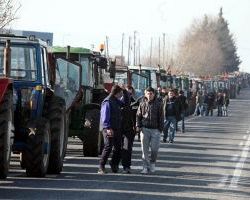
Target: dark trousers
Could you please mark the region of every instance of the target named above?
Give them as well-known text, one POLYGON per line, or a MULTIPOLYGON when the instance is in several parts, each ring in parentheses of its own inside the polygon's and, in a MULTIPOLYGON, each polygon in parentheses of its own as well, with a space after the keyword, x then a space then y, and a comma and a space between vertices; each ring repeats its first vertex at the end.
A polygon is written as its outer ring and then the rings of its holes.
POLYGON ((131 160, 132 152, 133 143, 135 136, 134 131, 132 130, 130 131, 126 131, 128 132, 123 133, 122 138, 122 154, 121 152, 122 165, 124 169, 129 168, 130 168, 131 164, 131 160))
POLYGON ((104 129, 102 132, 104 140, 104 146, 101 157, 100 162, 100 168, 104 169, 110 154, 113 148, 112 160, 111 158, 111 164, 115 166, 118 166, 120 161, 121 155, 121 149, 122 137, 120 131, 114 130, 114 134, 113 137, 108 137, 107 134, 106 130, 104 129))

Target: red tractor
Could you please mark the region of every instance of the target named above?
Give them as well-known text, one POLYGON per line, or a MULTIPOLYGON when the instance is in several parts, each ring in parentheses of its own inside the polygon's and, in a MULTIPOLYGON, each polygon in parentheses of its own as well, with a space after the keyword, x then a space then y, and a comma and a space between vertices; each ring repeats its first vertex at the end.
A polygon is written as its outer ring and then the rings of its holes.
POLYGON ((4 54, 2 64, 4 65, 3 68, 3 72, 0 76, 0 178, 6 178, 8 172, 10 159, 12 142, 13 136, 12 130, 13 124, 13 90, 12 85, 13 83, 12 79, 8 78, 10 73, 10 55, 9 40, 6 44, 6 48, 4 50, 4 54))

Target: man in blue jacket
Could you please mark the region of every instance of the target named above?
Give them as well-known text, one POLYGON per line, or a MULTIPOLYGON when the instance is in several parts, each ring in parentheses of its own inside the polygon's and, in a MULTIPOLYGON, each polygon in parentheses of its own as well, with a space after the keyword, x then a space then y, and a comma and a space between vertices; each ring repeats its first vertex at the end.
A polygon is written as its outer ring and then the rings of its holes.
POLYGON ((121 127, 121 107, 120 109, 121 103, 120 98, 121 98, 123 94, 123 90, 120 86, 116 85, 114 85, 111 90, 110 94, 107 98, 106 97, 102 103, 101 108, 101 118, 100 123, 103 130, 102 131, 103 136, 104 140, 104 146, 100 160, 98 173, 100 174, 104 174, 106 173, 105 168, 106 163, 113 148, 113 152, 112 157, 110 164, 112 172, 117 173, 121 155, 121 144, 122 140, 121 127))

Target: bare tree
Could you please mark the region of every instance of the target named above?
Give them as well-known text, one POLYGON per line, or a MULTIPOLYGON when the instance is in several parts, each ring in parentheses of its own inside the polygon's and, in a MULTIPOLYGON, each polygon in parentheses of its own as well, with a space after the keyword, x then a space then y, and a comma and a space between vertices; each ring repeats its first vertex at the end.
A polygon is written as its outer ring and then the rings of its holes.
POLYGON ((224 59, 222 51, 219 44, 215 29, 216 20, 214 18, 205 16, 202 20, 195 20, 192 25, 185 33, 181 39, 179 43, 178 56, 177 61, 178 61, 177 65, 184 71, 194 73, 198 75, 212 75, 217 74, 223 71, 223 65, 224 59))
POLYGON ((17 19, 16 14, 20 7, 21 6, 20 3, 16 2, 16 0, 0 0, 0 31, 2 32, 4 28, 10 24, 13 21, 17 19))

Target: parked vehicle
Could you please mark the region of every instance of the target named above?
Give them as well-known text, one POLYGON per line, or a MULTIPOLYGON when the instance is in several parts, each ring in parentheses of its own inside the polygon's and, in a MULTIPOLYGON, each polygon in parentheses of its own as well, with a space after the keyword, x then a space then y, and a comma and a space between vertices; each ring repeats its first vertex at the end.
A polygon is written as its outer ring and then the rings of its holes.
MULTIPOLYGON (((58 69, 67 69, 67 66, 72 65, 76 70, 80 70, 80 67, 66 60, 54 60, 57 67, 54 71, 50 68, 49 57, 47 51, 47 43, 33 37, 28 37, 9 35, 0 35, 0 74, 4 75, 13 79, 13 83, 9 80, 0 80, 5 83, 1 87, 1 103, 0 112, 2 115, 1 119, 4 124, 1 128, 1 139, 0 143, 6 146, 0 148, 1 155, 10 153, 11 145, 10 138, 15 139, 12 148, 13 153, 20 154, 20 159, 21 167, 26 169, 26 176, 43 177, 48 173, 59 173, 62 171, 63 161, 65 154, 67 142, 67 132, 68 128, 67 119, 67 108, 75 98, 72 93, 71 102, 69 100, 67 106, 64 98, 71 89, 66 85, 61 85, 62 78, 58 69), (55 77, 59 81, 52 86, 51 81, 51 77, 55 77), (6 70, 3 63, 8 63, 8 69, 9 73, 4 73, 6 70), (14 137, 8 137, 14 132, 14 137), (10 119, 3 120, 5 117, 10 119), (10 108, 7 112, 6 108, 10 108)), ((9 157, 4 156, 6 167, 0 167, 1 178, 7 177, 7 166, 9 162, 9 157)), ((65 78, 69 83, 69 78, 68 74, 65 78)), ((77 78, 73 81, 76 83, 77 78)))

